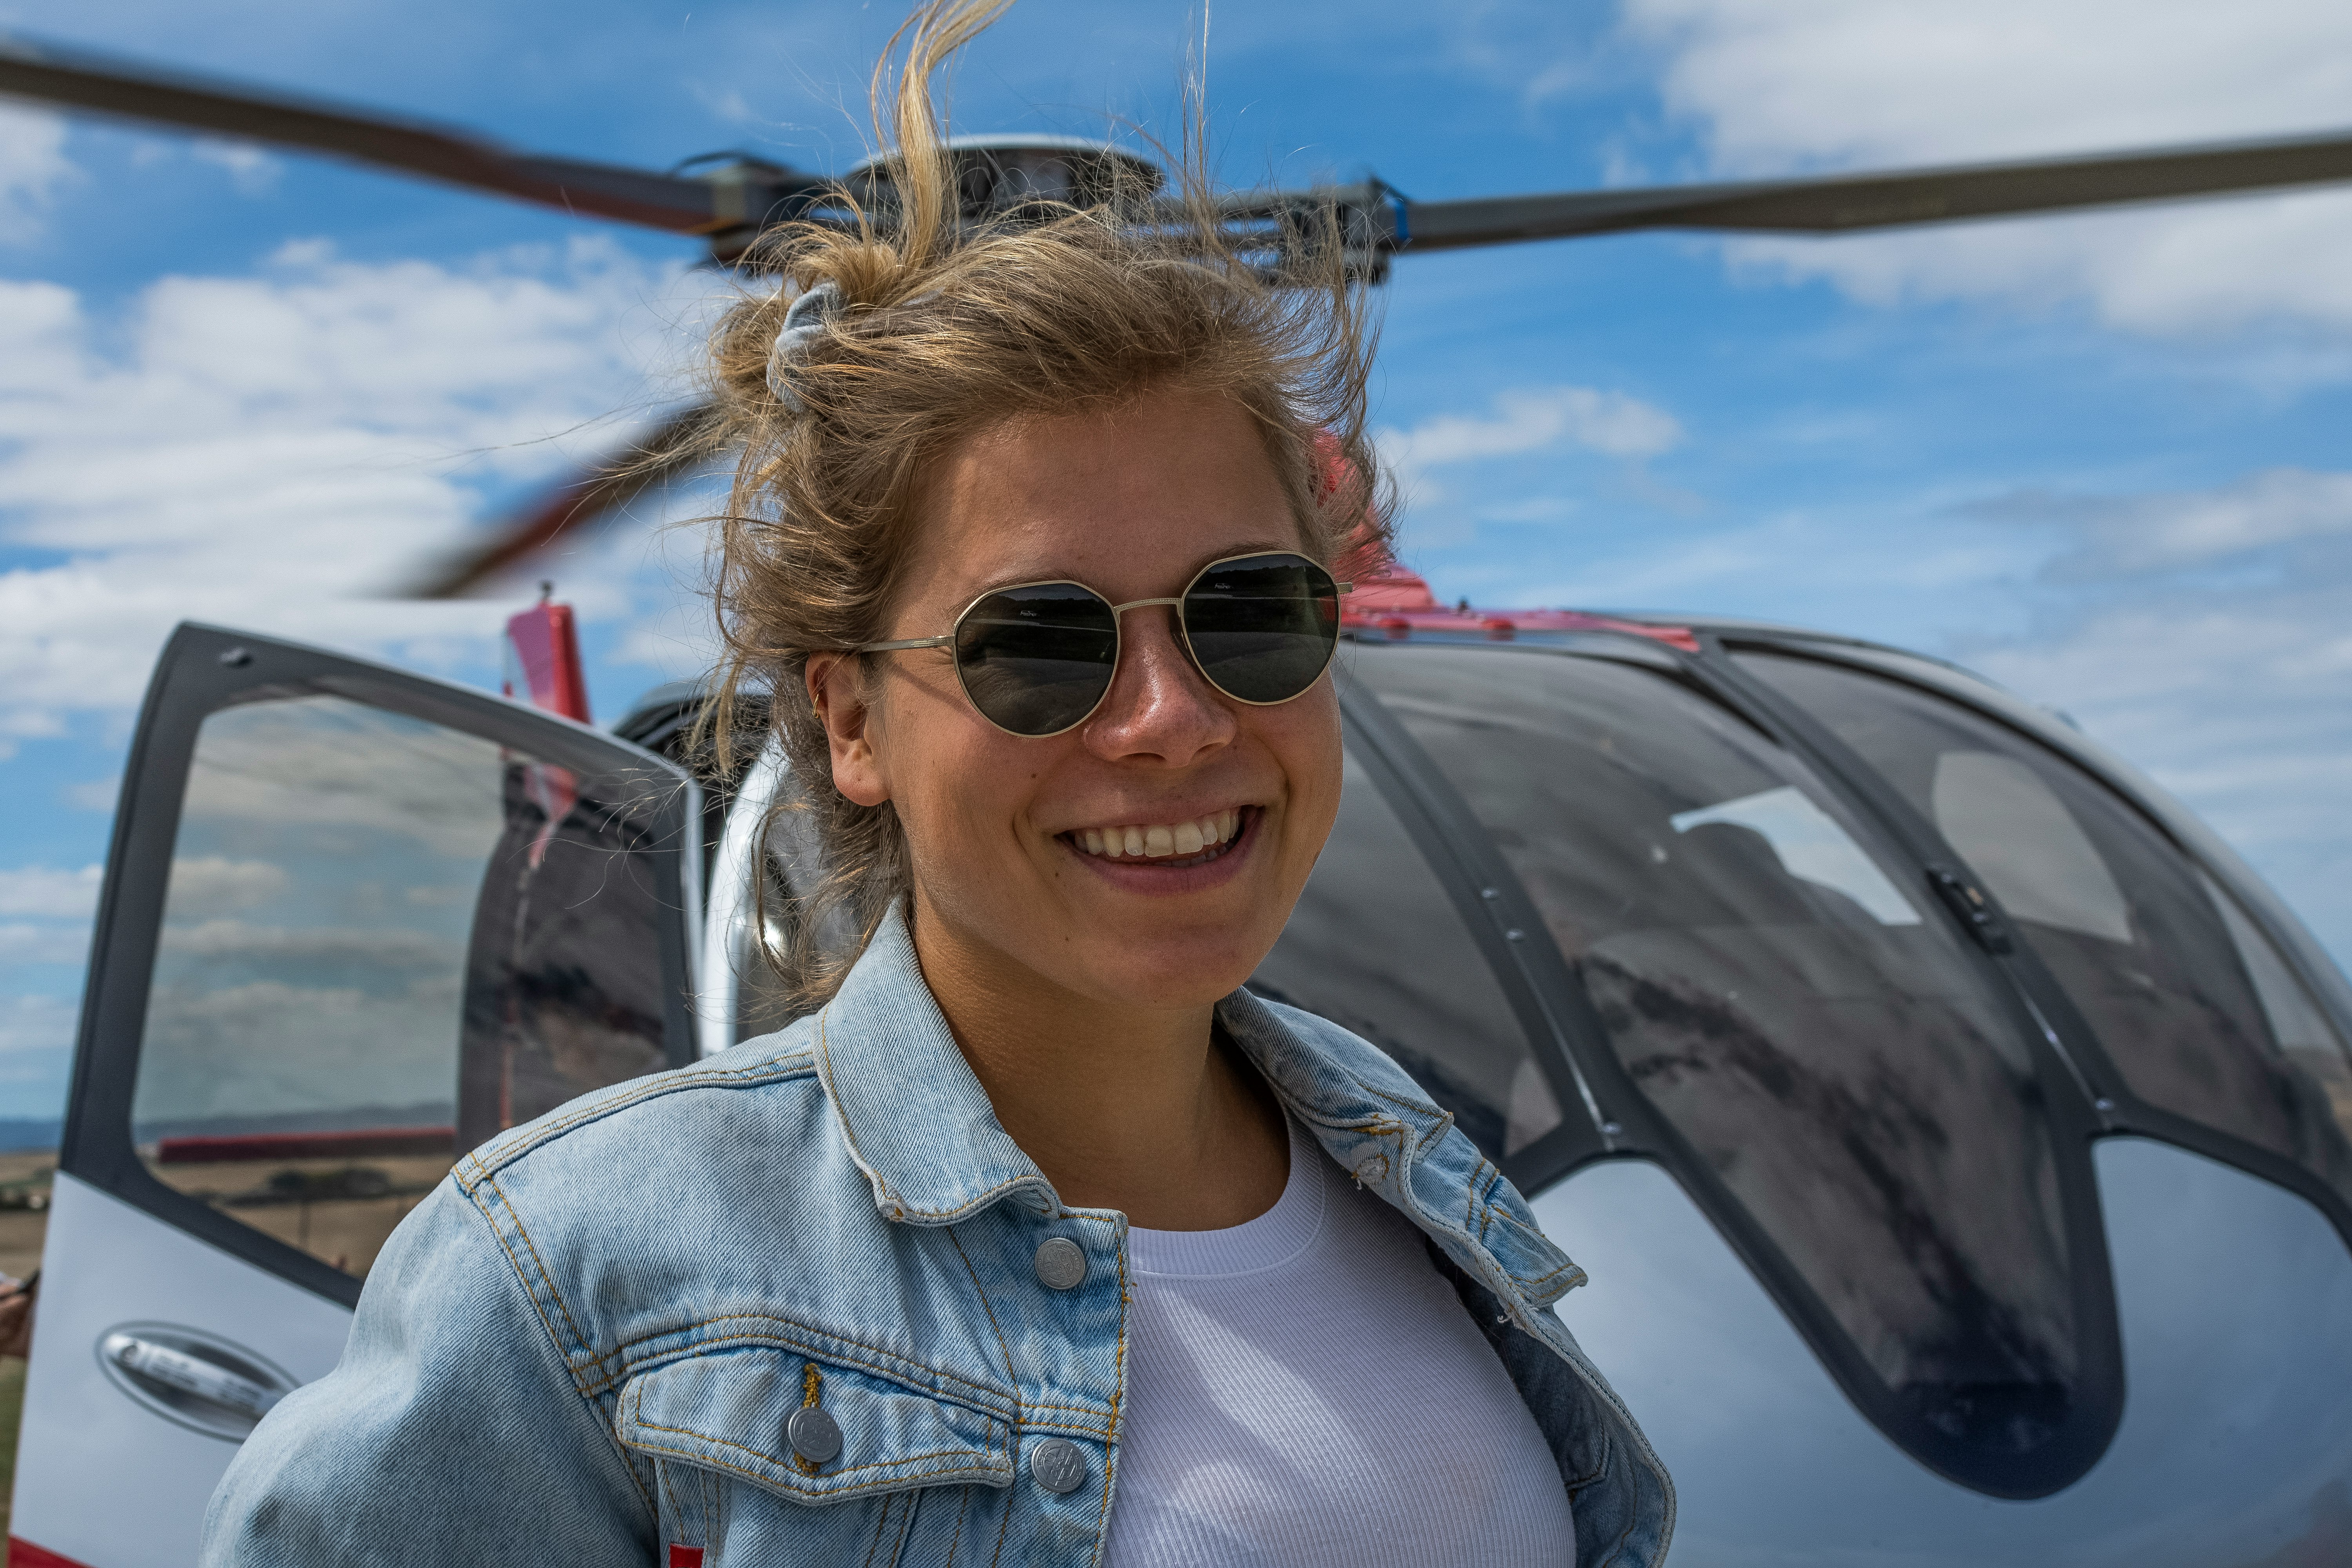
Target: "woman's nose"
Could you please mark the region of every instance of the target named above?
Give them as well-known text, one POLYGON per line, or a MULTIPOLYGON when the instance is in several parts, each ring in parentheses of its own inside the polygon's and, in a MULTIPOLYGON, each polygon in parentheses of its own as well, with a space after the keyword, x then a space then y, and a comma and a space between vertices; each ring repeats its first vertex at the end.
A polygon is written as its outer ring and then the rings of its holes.
POLYGON ((1108 760, 1151 758, 1170 766, 1182 766, 1231 742, 1238 727, 1230 705, 1204 680, 1180 646, 1173 608, 1151 605, 1122 616, 1120 654, 1112 687, 1085 730, 1087 748, 1108 760))

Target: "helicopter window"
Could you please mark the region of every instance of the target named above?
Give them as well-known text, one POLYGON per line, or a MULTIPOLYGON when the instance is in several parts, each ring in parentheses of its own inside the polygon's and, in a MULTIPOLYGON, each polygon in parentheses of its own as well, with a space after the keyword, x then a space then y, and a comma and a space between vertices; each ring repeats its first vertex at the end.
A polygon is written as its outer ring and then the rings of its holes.
POLYGON ((1279 942, 1248 984, 1257 994, 1313 1011, 1374 1042, 1407 1069, 1489 1156, 1502 1161, 1560 1125, 1562 1110, 1511 1007, 1436 878, 1373 783, 1351 756, 1346 763, 1341 806, 1334 830, 1279 942))
POLYGON ((1359 660, 1355 668, 1459 791, 1521 880, 1584 984, 1625 1073, 1693 1149, 1700 1168, 1685 1180, 1719 1181, 1780 1248, 1910 1418, 1962 1446, 2023 1456, 2053 1437, 2074 1405, 2080 1359, 2050 1135, 2028 1059, 2000 1001, 1946 922, 1924 921, 1855 823, 1794 756, 1685 683, 1645 668, 1598 659, 1400 647, 1359 660))
POLYGON ((1678 835, 1716 823, 1733 824, 1763 837, 1786 874, 1851 900, 1882 925, 1918 924, 1919 913, 1844 831, 1808 796, 1792 785, 1782 785, 1749 796, 1675 815, 1666 820, 1678 835))
POLYGON ((190 763, 132 1098, 132 1137, 143 1163, 163 1183, 355 1277, 362 1277, 394 1226, 470 1146, 584 1091, 664 1065, 664 982, 647 902, 657 896, 635 847, 626 784, 530 761, 482 739, 330 695, 247 701, 206 717, 190 763))
POLYGON ((2006 725, 1901 681, 1801 658, 1743 652, 1739 663, 1809 709, 1925 813, 1999 901, 2082 1012, 2132 1090, 2149 1103, 2299 1163, 2352 1198, 2347 1058, 2340 1041, 2283 959, 2226 894, 2142 814, 2081 767, 2006 725))

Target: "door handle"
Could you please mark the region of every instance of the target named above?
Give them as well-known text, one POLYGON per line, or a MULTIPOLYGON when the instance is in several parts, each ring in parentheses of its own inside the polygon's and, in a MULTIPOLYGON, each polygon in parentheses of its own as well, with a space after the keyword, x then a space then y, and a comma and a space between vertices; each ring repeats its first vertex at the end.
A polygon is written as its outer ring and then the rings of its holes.
POLYGON ((131 1332, 116 1331, 101 1341, 100 1356, 128 1379, 152 1394, 197 1400, 221 1408, 251 1422, 258 1422, 288 1392, 264 1385, 201 1357, 131 1332))

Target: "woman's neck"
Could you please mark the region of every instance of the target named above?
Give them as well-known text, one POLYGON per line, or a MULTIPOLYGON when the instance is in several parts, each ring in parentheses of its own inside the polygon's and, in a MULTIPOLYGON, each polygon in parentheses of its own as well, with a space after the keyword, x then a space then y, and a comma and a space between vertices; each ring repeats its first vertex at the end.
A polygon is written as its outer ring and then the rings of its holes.
POLYGON ((1186 1230, 1222 1228, 1247 1222, 1274 1205, 1287 1176, 1287 1138, 1278 1103, 1256 1071, 1217 1040, 1212 1005, 1150 1009, 1080 995, 1014 963, 999 949, 966 939, 925 907, 918 892, 911 933, 921 970, 962 1054, 988 1094, 999 1121, 1071 1207, 1118 1209, 1146 1228, 1186 1230))

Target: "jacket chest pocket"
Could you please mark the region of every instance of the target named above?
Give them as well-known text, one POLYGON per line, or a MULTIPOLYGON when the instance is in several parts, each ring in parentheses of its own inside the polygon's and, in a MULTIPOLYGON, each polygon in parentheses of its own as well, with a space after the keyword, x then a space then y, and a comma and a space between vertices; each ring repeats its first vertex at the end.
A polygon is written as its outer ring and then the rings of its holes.
POLYGON ((622 1389, 615 1416, 619 1440, 647 1462, 658 1496, 665 1568, 674 1557, 709 1568, 947 1563, 964 1554, 958 1548, 974 1514, 992 1517, 978 1539, 989 1538, 1014 1476, 1013 1423, 985 1410, 877 1375, 766 1346, 690 1356, 634 1377, 622 1389), (944 1549, 911 1549, 939 1533, 944 1549))

